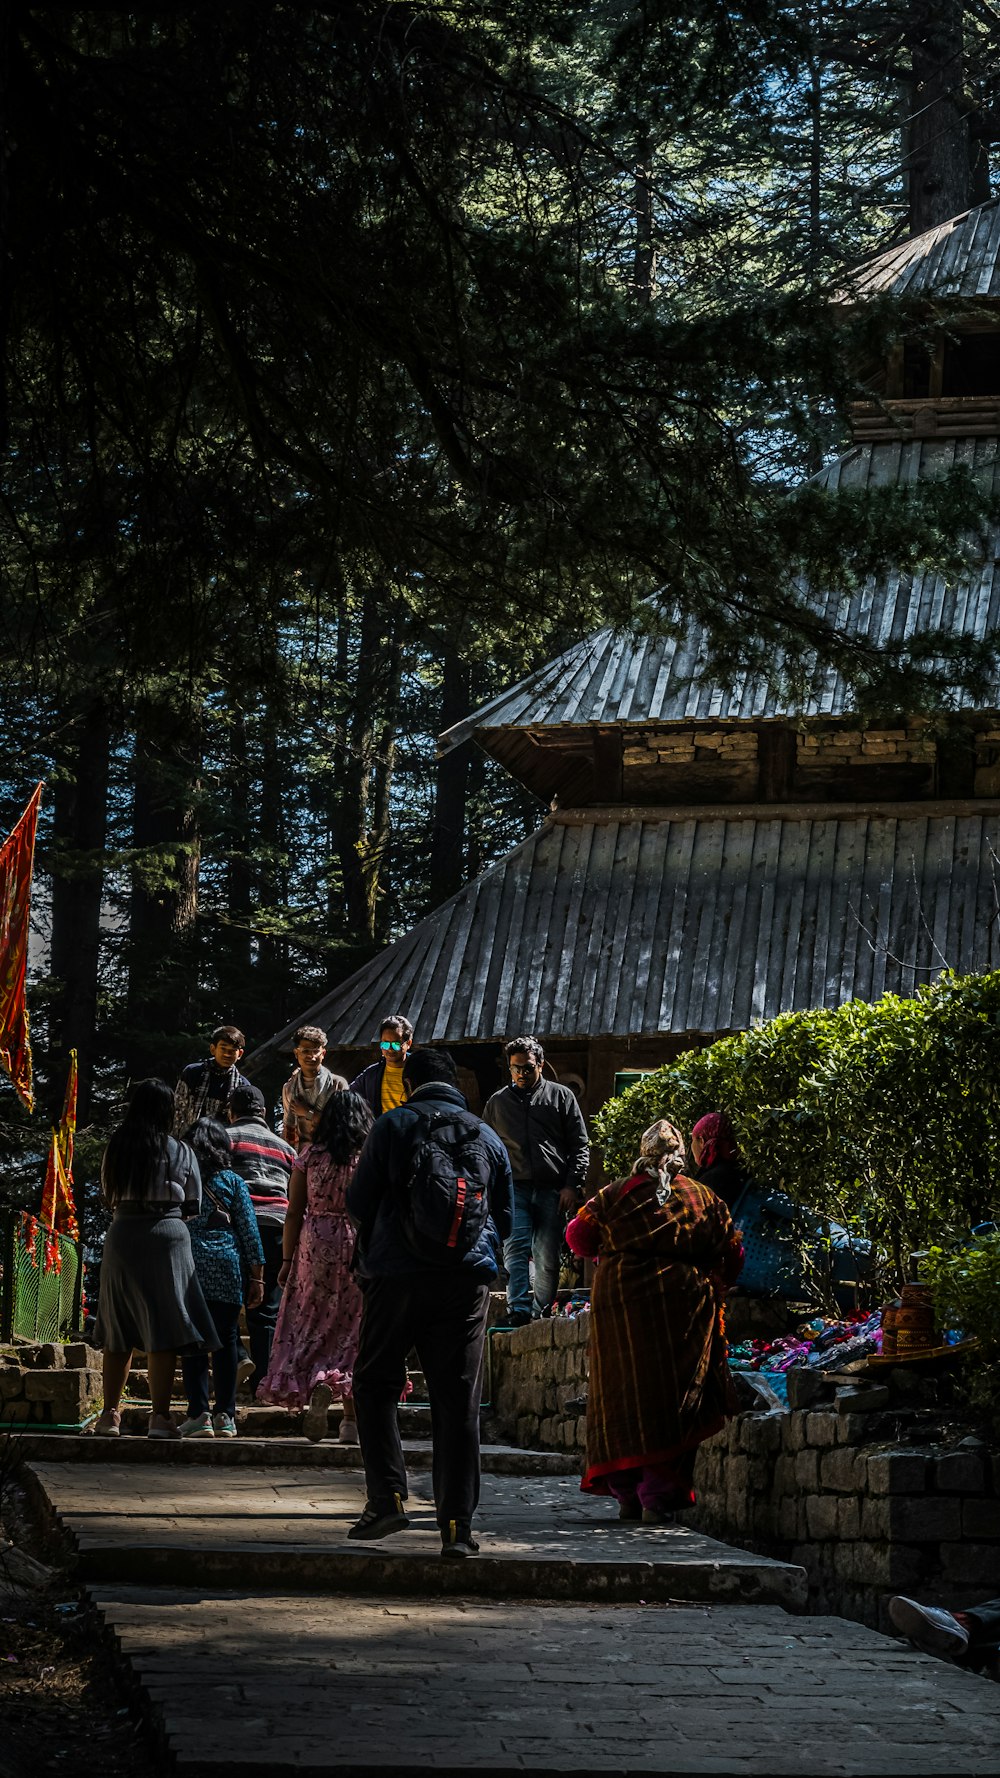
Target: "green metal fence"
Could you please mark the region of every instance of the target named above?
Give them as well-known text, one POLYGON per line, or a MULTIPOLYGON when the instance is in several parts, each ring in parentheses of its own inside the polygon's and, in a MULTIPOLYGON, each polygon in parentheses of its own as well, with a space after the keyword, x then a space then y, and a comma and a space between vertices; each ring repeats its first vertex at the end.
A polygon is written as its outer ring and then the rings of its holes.
POLYGON ((82 1267, 79 1246, 67 1236, 55 1233, 24 1211, 0 1211, 0 1336, 51 1341, 67 1338, 82 1327, 82 1267))

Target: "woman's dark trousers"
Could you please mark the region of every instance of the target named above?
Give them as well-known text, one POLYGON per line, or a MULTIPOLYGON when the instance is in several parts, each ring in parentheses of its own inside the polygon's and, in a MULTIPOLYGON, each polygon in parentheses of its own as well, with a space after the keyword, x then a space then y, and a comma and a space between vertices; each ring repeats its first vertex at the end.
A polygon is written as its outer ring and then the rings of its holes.
MULTIPOLYGON (((235 1415, 237 1370, 243 1355, 239 1335, 240 1304, 224 1303, 208 1299, 208 1306, 221 1345, 211 1355, 212 1380, 216 1413, 235 1415)), ((190 1418, 209 1412, 209 1354, 203 1351, 181 1357, 181 1367, 190 1418)))
POLYGON ((480 1476, 479 1412, 481 1389, 480 1376, 489 1294, 486 1282, 442 1271, 374 1279, 366 1283, 358 1355, 353 1375, 353 1392, 369 1502, 379 1504, 407 1496, 407 1479, 396 1408, 405 1383, 407 1353, 415 1347, 427 1382, 433 1441, 433 1480, 438 1524, 444 1531, 451 1521, 470 1526, 479 1498, 480 1476))

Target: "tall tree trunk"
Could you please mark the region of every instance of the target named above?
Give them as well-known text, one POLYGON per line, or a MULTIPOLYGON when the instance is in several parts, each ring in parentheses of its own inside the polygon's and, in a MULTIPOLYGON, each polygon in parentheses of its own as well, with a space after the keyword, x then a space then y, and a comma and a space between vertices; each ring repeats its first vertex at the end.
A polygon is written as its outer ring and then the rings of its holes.
POLYGON ((903 133, 903 146, 908 183, 910 229, 914 235, 968 209, 973 201, 973 164, 980 150, 971 141, 963 88, 964 0, 909 0, 906 31, 914 77, 905 98, 907 114, 903 133))
POLYGON ((52 1017, 51 1055, 58 1066, 58 1078, 53 1078, 53 1095, 60 1100, 69 1050, 76 1048, 79 1072, 78 1117, 81 1127, 90 1121, 96 1051, 102 904, 105 869, 111 729, 107 705, 97 700, 75 730, 72 751, 60 762, 62 769, 55 788, 50 866, 52 875, 51 973, 59 984, 52 1017))
POLYGON ((638 144, 633 186, 633 206, 635 222, 635 242, 633 258, 633 289, 635 298, 639 305, 645 307, 652 303, 655 293, 656 259, 654 241, 653 173, 651 139, 648 131, 643 131, 638 144))
POLYGON ((233 696, 229 745, 230 848, 227 865, 227 902, 232 924, 226 928, 225 935, 234 981, 249 974, 252 964, 253 865, 248 855, 254 826, 251 815, 249 788, 248 734, 245 714, 233 696))
POLYGON ((137 709, 134 763, 133 844, 136 854, 132 870, 128 1003, 131 1066, 149 1066, 155 1056, 158 1034, 177 1034, 192 1029, 197 1012, 197 962, 195 946, 200 854, 199 810, 201 742, 201 707, 178 696, 168 705, 149 699, 137 709))
MULTIPOLYGON (((430 866, 430 894, 433 905, 445 900, 461 888, 464 878, 464 852, 470 760, 473 743, 467 743, 443 756, 436 763, 430 866)), ((468 668, 452 645, 445 644, 442 662, 443 669, 439 718, 439 732, 447 730, 470 713, 470 677, 468 668)))

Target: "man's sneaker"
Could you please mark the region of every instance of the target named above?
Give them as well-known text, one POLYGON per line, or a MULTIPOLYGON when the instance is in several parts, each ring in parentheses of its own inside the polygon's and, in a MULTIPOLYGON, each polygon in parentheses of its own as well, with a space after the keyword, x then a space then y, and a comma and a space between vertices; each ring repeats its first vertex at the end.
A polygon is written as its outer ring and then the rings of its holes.
POLYGON ((215 1437, 215 1431, 210 1413, 206 1412, 199 1415, 186 1418, 177 1429, 180 1437, 194 1439, 215 1437))
POLYGON ((302 1429, 304 1436, 312 1442, 319 1442, 326 1436, 328 1428, 328 1410, 333 1398, 333 1392, 329 1385, 322 1383, 316 1385, 312 1390, 309 1402, 302 1419, 302 1429))
MULTIPOLYGON (((158 1441, 171 1441, 178 1440, 182 1435, 180 1430, 169 1416, 157 1416, 151 1414, 148 1425, 147 1439, 158 1441)), ((210 1427, 208 1436, 212 1436, 210 1427)))
POLYGON ((510 1328, 515 1329, 529 1325, 533 1318, 530 1311, 513 1311, 508 1313, 507 1324, 510 1328))
POLYGON ((376 1540, 407 1528, 410 1522, 403 1509, 403 1499, 398 1493, 376 1502, 367 1502, 360 1518, 347 1534, 351 1540, 376 1540))
POLYGON ((218 1413, 213 1416, 212 1423, 213 1432, 216 1437, 227 1438, 234 1438, 238 1435, 234 1416, 227 1413, 218 1413))
POLYGON ((887 1613, 893 1626, 923 1652, 943 1658, 954 1658, 964 1653, 969 1646, 969 1632, 953 1614, 942 1608, 925 1605, 903 1596, 897 1596, 890 1599, 887 1613))
POLYGON ((253 1361, 245 1356, 238 1365, 237 1372, 237 1388, 241 1389, 255 1373, 256 1367, 253 1361))
POLYGON ((341 1444, 358 1446, 360 1442, 356 1419, 343 1417, 341 1421, 338 1434, 338 1439, 341 1444))
POLYGON ((441 1528, 442 1542, 442 1556, 463 1558, 478 1554, 480 1546, 472 1535, 471 1524, 459 1521, 452 1521, 441 1528))

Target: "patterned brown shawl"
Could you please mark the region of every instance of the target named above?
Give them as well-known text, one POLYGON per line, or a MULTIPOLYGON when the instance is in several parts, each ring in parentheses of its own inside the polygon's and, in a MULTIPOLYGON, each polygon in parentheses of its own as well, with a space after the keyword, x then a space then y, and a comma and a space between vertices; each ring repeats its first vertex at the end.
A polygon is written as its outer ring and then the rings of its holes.
POLYGON ((736 1407, 726 1359, 722 1299, 742 1264, 742 1249, 726 1205, 708 1188, 679 1175, 661 1206, 655 1178, 641 1175, 603 1187, 578 1213, 600 1231, 600 1246, 593 1290, 585 1490, 606 1493, 608 1474, 671 1459, 716 1432, 736 1407))

